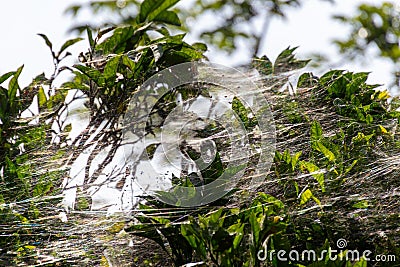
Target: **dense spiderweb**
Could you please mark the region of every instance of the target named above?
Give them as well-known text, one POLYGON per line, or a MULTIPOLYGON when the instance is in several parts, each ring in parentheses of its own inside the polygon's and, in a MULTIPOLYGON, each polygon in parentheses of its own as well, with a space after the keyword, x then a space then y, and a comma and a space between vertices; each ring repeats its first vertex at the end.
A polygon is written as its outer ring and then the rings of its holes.
MULTIPOLYGON (((133 261, 140 262, 148 256, 165 255, 157 246, 143 239, 130 235, 123 230, 126 226, 135 222, 134 216, 141 213, 136 206, 144 192, 131 189, 135 174, 133 170, 137 167, 120 161, 123 143, 121 139, 121 116, 114 121, 100 121, 88 125, 90 111, 85 106, 85 96, 78 91, 70 91, 68 99, 53 117, 52 124, 57 123, 59 128, 47 127, 45 143, 34 151, 24 151, 30 158, 24 162, 29 173, 29 186, 38 190, 49 182, 41 180, 42 175, 53 181, 49 188, 36 196, 1 205, 1 220, 0 233, 6 244, 0 251, 0 265, 37 266, 59 263, 71 266, 93 266, 107 263, 111 266, 132 266, 133 261), (72 122, 72 131, 67 126, 72 122)), ((362 233, 379 243, 389 242, 391 236, 390 245, 399 245, 399 171, 400 155, 398 147, 377 139, 375 149, 366 149, 362 162, 366 164, 333 179, 332 170, 322 168, 317 171, 325 176, 327 189, 332 186, 335 190, 324 193, 318 192, 318 184, 313 175, 298 169, 289 173, 279 173, 278 161, 273 164, 271 170, 263 174, 266 178, 257 189, 275 196, 287 203, 289 216, 299 224, 321 219, 335 237, 362 242, 365 238, 362 233), (310 201, 300 209, 294 204, 299 202, 291 186, 295 181, 301 190, 308 188, 317 188, 313 192, 321 204, 310 201), (360 208, 349 208, 358 203, 360 208), (319 217, 321 210, 326 215, 319 217), (349 231, 357 228, 356 232, 349 231)), ((301 151, 303 159, 308 159, 311 152, 310 131, 312 121, 317 120, 321 125, 324 137, 328 138, 337 134, 346 127, 375 128, 382 124, 394 141, 398 139, 397 120, 373 122, 367 126, 353 121, 337 111, 342 103, 338 100, 329 102, 326 90, 310 73, 299 88, 295 86, 298 75, 291 73, 265 73, 246 69, 245 73, 259 86, 270 105, 276 128, 276 151, 282 153, 288 149, 292 155, 301 151)), ((239 189, 227 204, 231 207, 238 206, 241 192, 248 189, 249 182, 255 172, 251 165, 238 185, 239 189)), ((178 217, 197 208, 170 207, 154 210, 154 215, 168 214, 178 217)), ((248 131, 250 142, 258 143, 254 131, 248 131)), ((314 161, 323 160, 324 156, 313 153, 314 161)), ((350 166, 353 158, 342 159, 350 166)), ((4 187, 8 192, 1 192, 12 194, 13 188, 4 187)), ((172 94, 171 101, 176 101, 177 94, 172 94)), ((168 111, 167 101, 163 108, 168 111)), ((200 97, 194 92, 192 97, 200 97)), ((230 79, 242 79, 234 76, 230 79)), ((339 79, 340 75, 332 79, 339 79)), ((257 152, 252 156, 257 157, 257 152)))

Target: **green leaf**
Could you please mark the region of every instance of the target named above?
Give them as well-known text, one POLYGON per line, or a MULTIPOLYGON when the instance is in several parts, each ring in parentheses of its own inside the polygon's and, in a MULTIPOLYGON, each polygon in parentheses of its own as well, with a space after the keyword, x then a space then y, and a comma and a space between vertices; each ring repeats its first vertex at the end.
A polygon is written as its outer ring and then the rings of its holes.
POLYGON ((233 241, 233 247, 235 250, 239 246, 244 234, 243 232, 245 224, 239 222, 235 224, 234 224, 229 227, 228 227, 227 231, 231 234, 235 235, 235 237, 233 241))
POLYGON ((208 49, 207 45, 203 43, 197 42, 195 43, 194 44, 193 42, 192 47, 199 51, 206 52, 208 49))
POLYGON ((297 84, 297 88, 306 88, 316 86, 318 83, 318 77, 314 76, 313 73, 309 72, 307 73, 303 73, 299 78, 297 84))
POLYGON ((188 242, 189 243, 191 247, 196 248, 194 249, 198 248, 198 240, 196 236, 190 233, 194 231, 191 226, 186 225, 182 224, 181 227, 181 233, 188 242))
POLYGON ((274 66, 274 73, 283 73, 291 71, 298 69, 300 69, 306 66, 310 60, 299 60, 295 58, 295 54, 293 53, 297 48, 298 47, 291 48, 289 47, 280 53, 275 61, 274 66))
POLYGON ((221 208, 216 211, 211 213, 208 217, 210 224, 212 223, 214 224, 218 224, 218 222, 222 219, 221 216, 223 212, 223 208, 221 208))
POLYGON ((20 88, 18 84, 18 79, 21 73, 24 66, 23 64, 21 67, 19 67, 10 81, 8 88, 8 98, 11 105, 13 105, 16 97, 17 92, 20 88))
POLYGON ((254 58, 252 62, 252 66, 261 74, 264 75, 269 75, 273 73, 273 65, 269 58, 265 55, 260 58, 254 58))
POLYGON ((44 72, 40 74, 35 77, 31 83, 31 87, 32 86, 36 85, 45 83, 49 80, 46 77, 44 72))
POLYGON ((99 31, 97 34, 96 39, 97 40, 101 39, 104 35, 114 30, 115 29, 117 28, 114 26, 110 26, 112 27, 109 27, 99 31))
POLYGON ((0 77, 0 84, 1 84, 5 81, 10 77, 15 74, 15 71, 10 72, 6 73, 1 76, 0 77))
POLYGON ((278 210, 283 209, 285 208, 284 203, 280 200, 279 200, 273 196, 262 192, 260 192, 258 193, 258 197, 257 199, 261 201, 263 203, 273 204, 278 210))
POLYGON ((145 0, 141 5, 140 7, 140 11, 138 15, 138 23, 142 23, 146 21, 152 21, 164 11, 165 11, 172 6, 178 2, 180 1, 178 0, 145 0))
POLYGON ((50 49, 51 51, 52 49, 53 44, 52 46, 52 44, 46 35, 44 34, 39 33, 38 35, 43 38, 46 44, 50 49))
MULTIPOLYGON (((104 79, 102 79, 102 75, 100 71, 96 69, 85 66, 83 65, 77 64, 73 66, 73 67, 77 69, 92 80, 99 86, 104 86, 104 79)), ((72 85, 71 89, 72 88, 77 85, 72 85)), ((66 86, 69 84, 67 83, 64 85, 66 86)), ((81 89, 80 87, 79 89, 81 89)))
POLYGON ((136 43, 134 42, 138 40, 133 40, 136 31, 139 31, 146 30, 149 25, 145 25, 145 27, 141 27, 144 29, 139 30, 139 29, 135 31, 135 28, 132 26, 122 27, 116 28, 112 35, 103 42, 96 46, 96 50, 102 51, 105 54, 116 54, 124 52, 126 52, 125 49, 127 45, 128 39, 130 43, 131 42, 136 43))
POLYGON ((89 42, 90 48, 93 49, 94 49, 95 45, 95 41, 94 41, 92 32, 90 28, 88 27, 87 26, 86 30, 89 42))
POLYGON ((336 159, 335 155, 328 149, 319 141, 316 141, 312 143, 312 148, 324 154, 324 155, 328 160, 332 162, 333 161, 336 159))
POLYGON ((305 204, 313 197, 313 195, 310 189, 305 190, 301 195, 300 198, 300 205, 304 205, 305 204))
POLYGON ((49 48, 54 59, 55 57, 56 59, 56 56, 53 50, 53 46, 52 44, 46 35, 44 34, 39 33, 38 35, 43 38, 46 44, 49 48))
POLYGON ((115 56, 109 60, 106 65, 104 69, 103 75, 105 79, 108 79, 116 77, 116 75, 121 57, 122 56, 115 56))
POLYGON ((346 89, 345 96, 347 99, 351 99, 351 97, 355 95, 362 87, 365 83, 368 77, 369 73, 365 72, 360 72, 362 73, 358 73, 352 74, 351 81, 346 85, 346 89))
POLYGON ((317 121, 313 121, 311 125, 311 141, 317 141, 321 139, 322 135, 322 128, 319 122, 317 121))
POLYGON ((368 263, 364 257, 362 258, 358 261, 354 263, 353 267, 366 267, 368 266, 367 262, 368 263))
POLYGON ((367 114, 366 118, 366 122, 367 124, 371 124, 373 121, 373 116, 372 116, 369 114, 367 114))
POLYGON ((386 134, 389 132, 385 129, 387 128, 385 128, 381 125, 379 125, 379 130, 380 128, 381 133, 386 134))
MULTIPOLYGON (((9 116, 7 115, 8 109, 8 90, 0 86, 0 118, 3 123, 9 116)), ((1 133, 2 127, 0 127, 0 135, 1 133)), ((0 138, 1 140, 1 135, 0 138)))
POLYGON ((291 157, 291 161, 292 171, 294 171, 297 164, 298 160, 302 153, 301 151, 295 154, 295 155, 291 157))
MULTIPOLYGON (((321 85, 324 86, 329 86, 329 84, 337 80, 338 78, 343 76, 344 70, 332 70, 322 75, 319 80, 321 85)), ((332 92, 335 93, 339 93, 337 92, 332 92)))
POLYGON ((324 174, 322 173, 316 173, 320 170, 317 166, 310 162, 303 161, 301 164, 305 167, 310 174, 314 177, 320 186, 322 192, 325 192, 325 185, 324 174))
POLYGON ((379 93, 377 99, 380 100, 385 100, 391 97, 390 96, 390 95, 388 91, 384 90, 385 91, 379 91, 379 93))
POLYGON ((243 124, 243 126, 247 128, 248 124, 249 124, 249 120, 246 108, 239 99, 235 96, 232 101, 232 110, 238 115, 240 119, 243 124))
POLYGON ((65 42, 62 46, 59 52, 58 51, 58 56, 61 55, 62 51, 63 53, 67 48, 80 41, 84 39, 79 37, 77 38, 71 39, 65 42))
POLYGON ((288 149, 286 149, 283 154, 282 157, 283 161, 287 164, 291 164, 292 159, 290 153, 288 149))
POLYGON ((204 183, 207 184, 215 180, 221 176, 224 172, 224 170, 220 156, 218 152, 217 152, 213 161, 207 168, 201 170, 201 173, 204 180, 204 183))
POLYGON ((171 35, 167 28, 165 27, 161 27, 157 29, 156 30, 156 31, 165 36, 169 36, 171 35))
POLYGON ((10 173, 15 174, 17 174, 18 171, 16 166, 15 165, 12 160, 11 161, 7 155, 5 158, 6 165, 10 173))
POLYGON ((259 240, 260 230, 261 230, 260 225, 254 212, 251 212, 250 214, 249 221, 250 223, 253 236, 254 243, 257 244, 259 240))
POLYGON ((45 105, 47 101, 47 100, 43 87, 40 87, 38 93, 38 99, 39 107, 41 107, 45 105))
MULTIPOLYGON (((165 245, 162 236, 160 232, 156 230, 156 229, 153 225, 149 224, 135 224, 125 229, 126 232, 131 233, 134 235, 141 237, 147 238, 154 241, 158 244, 164 249, 165 249, 165 245)), ((139 220, 142 218, 136 218, 139 220)))
POLYGON ((358 202, 353 205, 352 206, 352 207, 360 209, 365 209, 369 207, 370 205, 367 200, 362 200, 358 202))
POLYGON ((123 55, 122 58, 122 64, 123 64, 129 68, 132 72, 135 70, 135 66, 136 66, 135 62, 128 57, 129 56, 123 55))
POLYGON ((165 11, 161 13, 154 18, 154 21, 161 22, 177 26, 181 26, 181 22, 179 18, 175 12, 171 11, 165 11))
POLYGON ((354 160, 350 166, 345 169, 344 175, 345 175, 351 171, 356 164, 357 164, 358 160, 356 160, 358 159, 354 160))
POLYGON ((72 124, 69 124, 64 127, 64 132, 71 132, 72 128, 72 124))

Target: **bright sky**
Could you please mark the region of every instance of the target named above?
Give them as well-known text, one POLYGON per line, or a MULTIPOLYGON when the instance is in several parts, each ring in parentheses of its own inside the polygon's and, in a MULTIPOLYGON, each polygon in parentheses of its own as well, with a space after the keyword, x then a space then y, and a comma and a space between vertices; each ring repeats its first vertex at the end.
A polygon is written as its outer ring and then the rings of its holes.
MULTIPOLYGON (((21 0, 17 1, 2 1, 0 12, 0 22, 3 27, 0 45, 0 74, 14 70, 24 63, 26 65, 21 76, 21 85, 26 86, 34 76, 44 71, 50 77, 53 67, 51 57, 48 49, 37 33, 45 33, 53 43, 53 48, 58 49, 68 39, 76 36, 67 35, 67 30, 72 24, 72 18, 63 14, 66 7, 78 2, 88 2, 88 0, 66 0, 62 1, 46 0, 21 0)), ((263 52, 273 59, 285 48, 289 46, 300 46, 298 50, 299 55, 315 52, 325 52, 334 57, 335 49, 330 43, 331 39, 346 36, 346 29, 340 24, 331 20, 330 15, 341 13, 351 14, 357 4, 364 2, 379 4, 381 0, 354 0, 350 1, 342 0, 337 0, 338 4, 334 5, 316 0, 306 0, 301 9, 292 9, 288 14, 288 20, 284 21, 276 19, 271 21, 266 40, 264 40, 263 52)), ((390 79, 390 66, 387 62, 375 60, 364 66, 348 65, 341 67, 353 71, 373 71, 370 78, 370 82, 377 83, 387 83, 390 79)), ((229 65, 235 62, 240 62, 242 55, 228 57, 212 52, 208 55, 213 62, 229 65)), ((76 60, 80 51, 85 51, 87 47, 87 41, 85 40, 74 46, 73 55, 67 63, 71 64, 76 60)))
MULTIPOLYGON (((0 11, 0 25, 2 25, 2 38, 0 42, 0 74, 15 70, 23 64, 25 65, 20 80, 20 85, 25 86, 31 81, 33 77, 45 71, 46 75, 51 75, 53 68, 52 58, 49 50, 42 39, 36 33, 42 33, 46 34, 52 42, 54 49, 59 49, 66 40, 76 36, 68 36, 66 32, 72 21, 70 17, 64 16, 63 13, 67 6, 78 1, 65 1, 43 0, 32 1, 28 0, 21 0, 17 1, 2 1, 0 11)), ((84 45, 82 40, 81 49, 85 49, 84 45)), ((78 58, 76 53, 73 57, 78 58)))

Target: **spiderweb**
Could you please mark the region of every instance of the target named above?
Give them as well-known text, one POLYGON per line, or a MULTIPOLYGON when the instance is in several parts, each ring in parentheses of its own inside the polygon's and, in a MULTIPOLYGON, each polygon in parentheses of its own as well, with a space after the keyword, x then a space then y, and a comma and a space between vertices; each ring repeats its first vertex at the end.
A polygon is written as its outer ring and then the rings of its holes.
MULTIPOLYGON (((250 200, 257 192, 265 192, 285 201, 288 207, 288 214, 295 225, 310 225, 317 220, 331 237, 344 238, 357 245, 370 242, 388 247, 399 245, 399 157, 397 120, 395 116, 368 123, 356 122, 344 111, 349 105, 339 97, 330 98, 327 88, 342 78, 348 79, 344 72, 331 77, 324 84, 311 74, 300 75, 284 64, 275 66, 275 72, 269 72, 266 59, 255 60, 257 71, 247 68, 243 70, 244 75, 232 74, 227 78, 233 85, 225 85, 227 89, 248 79, 255 84, 253 90, 245 87, 233 93, 206 83, 194 83, 170 89, 159 98, 153 94, 140 95, 142 88, 137 88, 138 99, 125 117, 114 110, 103 111, 116 116, 104 116, 94 121, 88 102, 92 101, 79 90, 70 90, 66 99, 54 113, 18 118, 26 129, 23 135, 15 135, 15 140, 28 135, 35 145, 22 142, 14 159, 4 159, 14 162, 17 182, 7 180, 6 174, 2 173, 1 235, 0 266, 141 266, 148 257, 161 259, 160 267, 170 265, 167 255, 152 241, 129 234, 124 229, 138 221, 134 217, 142 212, 136 204, 146 202, 149 195, 149 187, 154 186, 153 191, 169 189, 174 182, 183 183, 180 179, 189 177, 192 184, 208 185, 195 163, 201 157, 203 163, 210 163, 218 152, 222 169, 226 169, 233 157, 242 156, 228 148, 245 136, 248 141, 239 144, 248 148, 247 163, 234 187, 238 190, 230 195, 227 206, 236 207, 247 201, 240 197, 245 192, 250 200), (344 154, 339 167, 332 158, 332 164, 325 164, 329 153, 320 148, 318 153, 313 152, 312 130, 314 121, 318 121, 323 132, 320 139, 328 139, 342 149, 358 147, 357 162, 351 156, 352 151, 344 154), (274 135, 262 140, 262 131, 248 95, 255 92, 268 100, 268 113, 273 117, 274 135), (222 113, 233 109, 236 120, 243 125, 230 125, 236 129, 242 127, 246 136, 229 135, 222 122, 213 117, 202 116, 201 120, 191 119, 179 121, 191 112, 199 116, 199 112, 222 113), (180 129, 178 136, 187 141, 178 143, 178 158, 174 163, 167 148, 161 146, 162 127, 167 127, 166 121, 177 123, 180 129), (312 171, 296 167, 288 171, 289 158, 300 152, 303 160, 323 163, 331 168, 319 168, 312 171), (270 162, 273 166, 259 170, 257 166, 262 153, 279 152, 282 156, 287 149, 288 154, 270 162), (141 111, 149 109, 146 119, 134 121, 133 127, 141 127, 142 131, 131 132, 127 130, 126 116, 141 118, 141 111), (318 202, 310 201, 298 208, 299 196, 311 187, 318 202), (370 138, 357 134, 381 128, 381 134, 370 138), (181 105, 183 112, 170 115, 181 105), (325 192, 320 190, 323 176, 325 192), (22 187, 27 196, 18 195, 22 187), (266 141, 274 145, 263 148, 266 141), (127 148, 130 142, 137 145, 127 148), (144 106, 153 103, 153 108, 144 106), (194 141, 203 140, 201 144, 194 141)), ((153 210, 146 215, 170 215, 178 218, 199 210, 197 206, 183 207, 178 205, 153 210)), ((395 99, 390 110, 384 97, 380 104, 392 112, 395 107, 395 99)), ((47 96, 57 95, 50 87, 47 96)), ((318 237, 314 237, 314 242, 324 242, 318 237)), ((93 102, 92 106, 101 105, 101 99, 97 104, 93 102)))

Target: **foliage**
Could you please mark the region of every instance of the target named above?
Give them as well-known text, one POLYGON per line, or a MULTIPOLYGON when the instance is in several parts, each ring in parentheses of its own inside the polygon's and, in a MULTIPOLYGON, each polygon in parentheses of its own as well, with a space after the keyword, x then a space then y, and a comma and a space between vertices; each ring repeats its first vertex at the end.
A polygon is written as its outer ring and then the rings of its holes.
MULTIPOLYGON (((58 53, 53 52, 51 43, 45 35, 40 34, 50 49, 54 58, 55 71, 51 78, 46 78, 44 73, 34 78, 30 85, 22 89, 17 81, 24 67, 22 66, 15 71, 4 74, 0 78, 0 85, 9 80, 7 89, 1 86, 0 104, 0 168, 1 172, 0 193, 0 208, 2 225, 8 225, 10 229, 5 231, 0 243, 4 253, 9 254, 3 262, 3 256, 0 261, 2 265, 20 264, 26 258, 31 258, 36 248, 36 244, 40 243, 40 231, 42 231, 40 224, 34 223, 40 216, 49 216, 49 213, 43 213, 39 210, 39 206, 52 201, 41 198, 54 196, 59 194, 60 178, 65 172, 60 166, 62 162, 57 162, 57 156, 49 156, 47 153, 52 137, 49 133, 51 122, 56 121, 66 96, 66 91, 61 89, 56 91, 52 86, 52 82, 63 69, 58 67, 62 60, 71 54, 65 50, 80 39, 68 40, 58 53), (38 106, 40 114, 34 114, 31 110, 34 105, 38 106), (19 204, 27 202, 27 207, 21 208, 19 204), (46 158, 53 159, 46 163, 46 158), (41 199, 42 203, 34 199, 41 199)), ((64 149, 60 149, 57 153, 62 156, 64 149)))
POLYGON ((226 209, 221 208, 206 215, 199 215, 198 218, 189 217, 188 222, 181 225, 181 233, 203 260, 208 259, 214 266, 255 266, 259 265, 260 261, 257 256, 259 251, 263 249, 263 244, 265 240, 273 242, 273 249, 290 249, 289 240, 283 234, 287 225, 279 215, 284 216, 284 204, 273 197, 266 194, 260 193, 258 197, 254 199, 249 207, 226 209))
MULTIPOLYGON (((398 137, 399 103, 397 98, 390 99, 389 93, 367 83, 368 73, 356 73, 339 70, 332 70, 318 77, 311 73, 302 73, 295 85, 289 77, 310 62, 295 58, 295 48, 286 48, 273 63, 265 56, 254 59, 252 66, 258 70, 260 90, 270 101, 276 125, 278 140, 271 172, 260 174, 266 178, 256 193, 248 190, 246 180, 254 174, 253 157, 245 171, 246 179, 224 197, 208 205, 196 208, 178 208, 169 206, 150 197, 143 197, 138 209, 132 210, 132 216, 114 222, 112 217, 97 217, 90 212, 91 200, 87 187, 103 174, 121 145, 121 119, 127 111, 129 100, 138 93, 139 86, 152 75, 178 63, 204 60, 205 44, 186 44, 183 34, 175 34, 171 27, 180 25, 178 14, 171 9, 178 1, 144 1, 140 4, 128 24, 95 31, 89 27, 84 28, 90 51, 80 54, 80 62, 71 67, 60 65, 69 54, 66 49, 82 39, 69 39, 57 53, 47 35, 39 34, 52 53, 55 70, 51 77, 37 76, 29 86, 21 90, 17 82, 23 67, 0 76, 0 85, 9 80, 7 88, 0 87, 0 147, 1 191, 0 204, 2 232, 0 266, 44 264, 66 266, 77 263, 89 266, 112 265, 108 252, 115 239, 124 241, 131 236, 151 239, 160 247, 154 254, 143 244, 132 252, 147 258, 137 264, 166 264, 159 256, 162 249, 175 265, 191 264, 225 266, 366 266, 366 260, 350 261, 329 259, 339 237, 351 241, 351 246, 360 250, 370 250, 375 254, 399 255, 398 222, 398 162, 400 145, 398 137), (59 202, 62 179, 70 175, 63 166, 70 166, 81 160, 80 155, 87 155, 88 160, 82 168, 83 181, 70 186, 79 194, 68 219, 59 202), (69 139, 70 124, 62 116, 70 107, 69 96, 76 97, 78 91, 83 94, 89 122, 76 138, 69 139), (262 260, 260 250, 269 257, 271 250, 330 251, 320 262, 305 259, 282 261, 275 255, 262 260), (74 76, 57 89, 53 84, 60 72, 69 70, 74 76), (36 100, 40 114, 26 117, 22 115, 36 100), (102 156, 102 161, 93 168, 94 159, 102 156), (52 261, 43 260, 41 253, 45 253, 52 261)), ((210 96, 205 83, 172 90, 158 102, 143 136, 151 136, 160 128, 170 112, 177 105, 174 101, 179 93, 185 99, 210 96)), ((210 165, 201 174, 210 180, 197 181, 188 173, 174 178, 173 184, 189 188, 210 183, 226 171, 234 173, 242 170, 243 166, 226 167, 221 150, 227 144, 216 140, 218 152, 210 165)), ((250 110, 237 98, 232 98, 231 107, 248 132, 256 138, 257 122, 250 110)), ((251 16, 254 8, 246 1, 238 2, 209 2, 205 9, 219 10, 225 5, 246 5, 247 11, 228 19, 241 21, 242 16, 251 16)), ((126 174, 120 181, 112 169, 106 178, 117 188, 122 188, 129 176, 129 168, 118 168, 126 174)), ((298 4, 298 1, 268 1, 271 12, 282 15, 282 7, 298 4)), ((195 132, 200 137, 213 135, 222 129, 220 124, 195 132)), ((104 6, 115 8, 115 1, 91 4, 96 10, 104 6)), ((192 159, 198 158, 198 153, 188 147, 185 152, 192 159)), ((149 155, 155 148, 151 145, 145 148, 149 155)), ((139 102, 136 111, 140 112, 142 107, 139 102)), ((73 7, 76 13, 81 7, 73 7)))
MULTIPOLYGON (((274 192, 281 199, 261 192, 252 201, 236 202, 233 208, 224 208, 215 204, 199 210, 179 210, 179 219, 165 212, 159 215, 153 213, 160 210, 172 210, 153 201, 151 208, 142 206, 145 217, 139 216, 140 224, 128 228, 132 233, 155 240, 166 250, 165 241, 172 248, 179 242, 181 251, 185 247, 186 258, 177 253, 172 253, 176 265, 192 262, 201 262, 205 265, 222 266, 259 266, 268 262, 274 266, 354 266, 363 266, 367 263, 363 259, 353 263, 342 258, 334 260, 327 255, 322 261, 312 262, 306 260, 283 262, 274 257, 266 257, 265 261, 260 261, 257 254, 267 244, 268 251, 282 249, 287 251, 294 249, 301 251, 312 249, 318 253, 333 249, 339 236, 352 241, 359 250, 368 249, 377 253, 382 250, 369 242, 365 243, 363 233, 357 231, 358 237, 347 233, 343 226, 337 225, 332 220, 343 220, 331 213, 340 209, 327 203, 333 198, 348 189, 347 180, 359 180, 358 176, 364 174, 364 166, 371 166, 375 160, 375 152, 378 147, 392 153, 391 149, 398 151, 397 138, 384 127, 390 121, 398 122, 400 112, 392 110, 398 100, 394 99, 390 105, 387 101, 389 92, 375 90, 376 85, 366 84, 368 73, 354 73, 335 70, 318 77, 309 73, 305 73, 299 77, 297 87, 299 91, 307 89, 307 93, 298 93, 291 99, 298 104, 290 106, 290 113, 285 110, 287 96, 274 104, 284 115, 276 121, 282 125, 289 119, 292 130, 296 125, 308 129, 309 146, 302 142, 298 152, 290 153, 290 144, 283 145, 284 151, 276 151, 273 168, 272 180, 277 182, 263 189, 268 192, 274 192), (313 114, 315 106, 325 106, 327 110, 324 114, 334 113, 338 119, 326 121, 322 114, 313 114), (293 122, 291 116, 300 109, 302 115, 293 122), (169 236, 173 232, 177 240, 169 236), (312 201, 318 205, 312 207, 312 201)), ((263 75, 270 75, 277 63, 271 64, 267 57, 255 60, 255 65, 263 75)), ((293 55, 293 49, 282 52, 287 60, 281 63, 283 72, 297 68, 293 55)), ((248 112, 238 101, 231 104, 245 125, 249 123, 248 112)), ((372 207, 369 201, 362 200, 353 202, 345 212, 355 209, 364 209, 372 207)), ((247 199, 250 192, 240 191, 239 200, 247 199)), ((279 135, 287 141, 286 129, 279 135)), ((361 192, 370 186, 366 185, 360 188, 361 192)))
MULTIPOLYGON (((182 23, 182 30, 192 33, 196 31, 198 23, 205 15, 217 18, 218 23, 207 28, 201 28, 198 38, 205 41, 210 45, 224 52, 232 53, 237 49, 239 40, 245 40, 248 45, 247 48, 250 54, 255 56, 259 54, 266 31, 272 18, 286 18, 285 12, 291 8, 297 8, 301 5, 302 1, 298 0, 277 0, 235 1, 231 0, 213 1, 196 0, 184 5, 177 5, 175 8, 180 16, 182 23), (253 30, 256 19, 262 20, 261 30, 253 30)), ((109 25, 122 24, 131 25, 135 23, 135 17, 140 11, 140 1, 132 0, 124 1, 91 1, 86 4, 79 4, 70 6, 65 12, 75 17, 79 17, 79 13, 88 9, 95 15, 99 15, 110 12, 118 16, 116 20, 108 21, 104 21, 99 25, 88 24, 93 28, 102 28, 109 25)), ((80 32, 84 31, 86 26, 78 24, 71 28, 80 32)), ((169 3, 174 3, 179 1, 166 1, 169 3)), ((172 25, 181 26, 180 22, 172 25)), ((324 0, 326 1, 333 2, 332 0, 324 0)))
POLYGON ((353 17, 337 16, 335 18, 351 26, 351 33, 348 39, 341 41, 337 40, 336 43, 342 51, 354 56, 360 55, 369 45, 374 44, 379 50, 380 56, 389 58, 391 60, 395 63, 400 59, 400 50, 398 42, 398 38, 400 38, 399 23, 399 9, 392 3, 388 2, 384 2, 379 5, 374 5, 362 4, 358 6, 357 15, 353 17))
POLYGON ((347 59, 364 58, 369 54, 372 48, 377 48, 377 53, 380 57, 389 59, 393 64, 394 79, 393 84, 396 89, 399 85, 399 77, 398 72, 400 71, 397 64, 400 58, 400 49, 398 41, 400 37, 400 21, 399 17, 400 11, 398 4, 389 2, 383 2, 379 5, 365 4, 359 5, 356 15, 352 16, 347 16, 337 15, 334 18, 350 27, 350 35, 343 39, 337 39, 334 42, 347 59))

